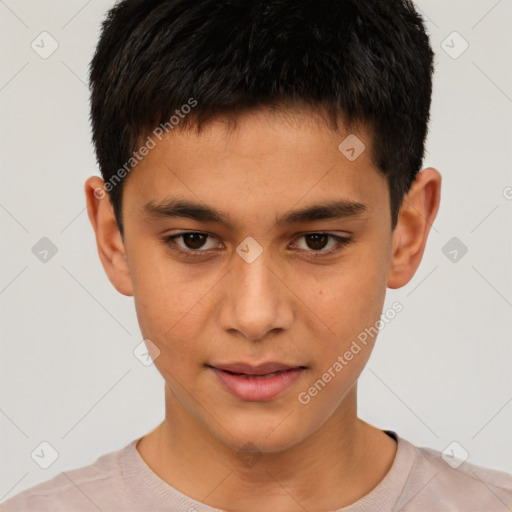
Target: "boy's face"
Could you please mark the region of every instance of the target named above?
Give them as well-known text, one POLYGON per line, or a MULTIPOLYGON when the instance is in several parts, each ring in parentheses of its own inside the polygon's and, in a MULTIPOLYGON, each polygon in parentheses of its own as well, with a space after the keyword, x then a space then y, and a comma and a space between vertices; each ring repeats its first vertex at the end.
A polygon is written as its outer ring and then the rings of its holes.
MULTIPOLYGON (((167 408, 171 415, 210 433, 224 444, 237 449, 250 442, 263 452, 278 451, 306 439, 326 423, 355 417, 356 383, 374 345, 372 336, 350 360, 338 363, 360 333, 379 322, 387 286, 405 284, 393 278, 393 262, 401 233, 392 232, 387 178, 373 166, 370 157, 371 142, 365 132, 354 133, 367 147, 355 160, 350 160, 337 148, 350 132, 336 133, 316 118, 287 119, 261 111, 240 116, 236 130, 229 132, 219 120, 208 125, 202 134, 177 131, 166 136, 131 172, 123 187, 124 248, 113 235, 111 247, 118 246, 119 252, 105 268, 118 290, 134 296, 141 333, 161 351, 154 363, 166 381, 167 408), (178 199, 220 212, 230 224, 165 214, 164 205, 178 199), (292 369, 269 377, 232 376, 219 368, 238 363, 254 366, 275 362, 292 369), (337 202, 347 203, 335 216, 290 222, 290 213, 337 202), (184 231, 207 234, 177 237, 172 241, 169 237, 184 231), (346 245, 319 233, 328 233, 348 240, 346 245), (307 392, 319 379, 321 392, 307 392)), ((102 215, 112 226, 113 216, 109 205, 102 215)), ((268 374, 269 367, 253 371, 268 374)))

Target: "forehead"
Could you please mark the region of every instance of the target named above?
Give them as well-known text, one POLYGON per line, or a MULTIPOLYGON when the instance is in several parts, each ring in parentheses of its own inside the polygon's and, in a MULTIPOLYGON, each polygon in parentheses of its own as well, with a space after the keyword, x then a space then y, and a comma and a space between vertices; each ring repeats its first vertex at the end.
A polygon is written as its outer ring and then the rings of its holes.
POLYGON ((229 210, 234 215, 250 215, 263 216, 267 211, 278 212, 281 206, 303 206, 309 203, 341 200, 368 205, 370 209, 387 206, 387 183, 385 177, 374 165, 371 158, 371 140, 365 130, 350 131, 343 127, 335 131, 320 117, 306 111, 281 114, 270 111, 256 111, 239 116, 234 126, 229 119, 219 118, 208 123, 199 134, 196 130, 176 130, 164 135, 137 165, 128 177, 123 194, 127 201, 134 201, 139 209, 150 203, 159 204, 171 198, 188 199, 229 210))

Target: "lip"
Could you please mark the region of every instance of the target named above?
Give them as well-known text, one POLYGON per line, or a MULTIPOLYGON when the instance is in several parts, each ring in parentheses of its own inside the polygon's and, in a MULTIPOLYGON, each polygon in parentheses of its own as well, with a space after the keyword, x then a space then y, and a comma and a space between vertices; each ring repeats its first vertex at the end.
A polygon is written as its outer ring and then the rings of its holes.
POLYGON ((235 363, 207 365, 228 372, 250 375, 264 375, 279 371, 284 371, 300 367, 299 365, 295 366, 276 362, 272 362, 262 363, 258 365, 251 365, 246 363, 239 362, 235 363))
POLYGON ((291 387, 306 369, 304 366, 292 366, 280 363, 272 362, 253 366, 245 363, 241 363, 210 365, 207 366, 217 378, 224 388, 239 399, 247 401, 268 401, 278 397, 291 387))

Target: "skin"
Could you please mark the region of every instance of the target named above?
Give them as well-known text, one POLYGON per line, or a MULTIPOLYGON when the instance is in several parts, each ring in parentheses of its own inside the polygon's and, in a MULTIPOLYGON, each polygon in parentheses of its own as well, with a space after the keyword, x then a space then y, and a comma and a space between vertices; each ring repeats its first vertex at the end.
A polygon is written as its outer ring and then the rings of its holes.
POLYGON ((138 443, 137 449, 151 469, 162 479, 186 495, 226 511, 260 511, 333 510, 349 505, 371 491, 388 473, 396 453, 396 443, 387 434, 357 418, 357 381, 374 347, 374 337, 306 406, 298 401, 298 393, 308 390, 349 347, 358 334, 379 321, 387 288, 399 288, 409 282, 418 267, 439 205, 441 175, 431 167, 420 172, 404 201, 396 228, 392 231, 387 179, 370 160, 371 139, 366 131, 333 130, 314 113, 304 110, 281 115, 265 109, 238 116, 236 129, 226 130, 225 117, 211 121, 200 135, 191 131, 171 131, 131 172, 124 182, 122 214, 125 232, 122 239, 107 195, 99 200, 93 192, 104 184, 100 177, 90 177, 85 184, 88 214, 95 232, 100 259, 112 284, 120 293, 134 297, 141 333, 161 351, 154 363, 165 380, 166 415, 164 421, 138 443), (239 400, 223 388, 206 364, 241 362, 256 364, 272 360, 306 368, 288 391, 272 400, 261 402, 239 400), (183 218, 158 218, 145 214, 143 205, 173 197, 192 200, 226 212, 234 226, 183 218), (317 220, 298 224, 277 225, 275 220, 286 212, 314 204, 341 199, 365 204, 366 211, 346 218, 317 220), (337 245, 333 240, 316 245, 303 234, 325 232, 351 237, 351 242, 330 256, 322 253, 337 245), (352 132, 367 146, 357 160, 349 161, 337 147, 352 132), (174 245, 163 237, 184 230, 210 233, 203 247, 178 239, 174 245), (236 247, 250 235, 264 251, 250 264, 237 254, 236 247), (209 251, 195 259, 182 256, 174 248, 209 251))

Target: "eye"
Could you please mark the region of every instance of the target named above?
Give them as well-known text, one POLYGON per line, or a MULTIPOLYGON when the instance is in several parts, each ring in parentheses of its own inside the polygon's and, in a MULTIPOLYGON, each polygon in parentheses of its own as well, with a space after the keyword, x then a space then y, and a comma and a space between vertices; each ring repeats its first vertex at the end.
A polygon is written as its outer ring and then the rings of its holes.
MULTIPOLYGON (((350 238, 333 234, 333 233, 318 232, 304 234, 295 239, 291 246, 307 253, 311 253, 312 257, 320 257, 336 253, 351 242, 350 238), (297 240, 304 239, 305 244, 297 244, 297 240)), ((208 233, 202 232, 182 232, 172 235, 163 237, 163 242, 173 250, 187 256, 193 257, 198 256, 202 256, 211 249, 222 247, 219 242, 214 243, 214 236, 208 233), (210 240, 210 246, 207 245, 210 240)))
MULTIPOLYGON (((339 236, 332 233, 319 232, 317 233, 312 233, 304 234, 297 238, 296 240, 304 239, 305 243, 303 246, 298 248, 301 250, 312 253, 321 253, 321 255, 330 254, 337 252, 350 243, 352 240, 348 237, 339 236), (305 244, 306 248, 303 248, 305 244)), ((302 245, 300 244, 295 244, 296 245, 302 245)))
POLYGON ((212 239, 211 234, 200 232, 182 232, 171 236, 165 236, 164 241, 168 244, 173 244, 177 246, 178 250, 186 253, 197 252, 204 252, 209 249, 217 247, 219 244, 213 244, 213 246, 204 248, 204 246, 208 238, 212 239), (182 244, 177 242, 178 239, 181 239, 182 244))

